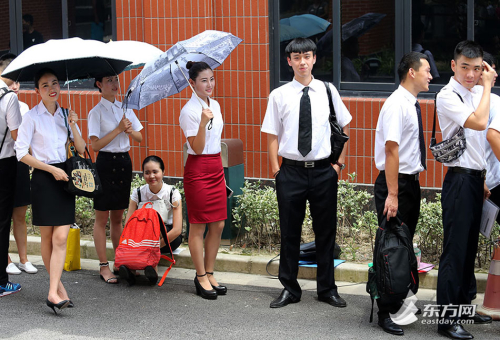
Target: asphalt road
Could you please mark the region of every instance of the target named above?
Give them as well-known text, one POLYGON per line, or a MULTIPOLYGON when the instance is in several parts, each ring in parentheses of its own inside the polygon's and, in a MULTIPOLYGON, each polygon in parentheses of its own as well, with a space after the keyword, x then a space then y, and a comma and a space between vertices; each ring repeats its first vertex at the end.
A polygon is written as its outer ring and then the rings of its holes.
MULTIPOLYGON (((303 291, 302 302, 279 309, 269 309, 269 302, 281 293, 278 288, 234 284, 228 285, 229 293, 213 301, 205 300, 195 295, 193 280, 167 277, 165 284, 161 287, 147 285, 145 279, 132 288, 123 283, 116 285, 103 284, 96 271, 83 270, 63 273, 63 281, 76 307, 63 310, 57 317, 45 304, 48 288, 48 276, 42 266, 37 266, 40 273, 33 275, 25 274, 11 277, 12 281, 21 283, 23 287, 21 292, 0 299, 0 307, 2 318, 0 325, 0 338, 21 339, 241 339, 389 339, 397 337, 384 333, 375 323, 368 323, 371 303, 367 295, 356 295, 342 294, 348 304, 347 308, 336 308, 317 300, 314 289, 303 291)), ((404 327, 405 337, 399 339, 445 339, 437 334, 436 327, 417 323, 404 327)), ((470 325, 466 327, 477 339, 500 339, 500 321, 490 325, 470 325)))

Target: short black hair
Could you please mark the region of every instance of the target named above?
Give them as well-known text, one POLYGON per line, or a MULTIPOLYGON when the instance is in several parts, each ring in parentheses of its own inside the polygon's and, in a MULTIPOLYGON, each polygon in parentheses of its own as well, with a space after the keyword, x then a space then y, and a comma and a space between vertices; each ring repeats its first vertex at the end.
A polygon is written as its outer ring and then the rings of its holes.
POLYGON ((195 62, 189 61, 186 63, 186 67, 189 71, 189 78, 195 81, 199 74, 199 73, 208 69, 213 71, 211 67, 205 62, 195 62))
POLYGON ((0 74, 4 71, 7 66, 16 58, 16 55, 12 53, 5 53, 7 54, 3 54, 0 58, 0 74))
POLYGON ((145 158, 142 164, 142 170, 144 171, 145 164, 146 164, 149 162, 154 162, 158 163, 160 167, 163 172, 165 171, 165 168, 163 160, 159 157, 155 155, 152 155, 145 158))
POLYGON ((33 25, 34 21, 34 19, 32 15, 30 14, 25 14, 22 16, 22 20, 26 21, 27 22, 31 25, 33 25))
POLYGON ((310 39, 306 38, 295 38, 286 46, 285 51, 286 54, 289 59, 291 55, 291 53, 305 53, 311 51, 312 51, 314 57, 316 54, 317 48, 315 43, 310 39))
POLYGON ((496 58, 491 54, 485 51, 483 53, 483 61, 487 62, 490 66, 497 65, 496 58))
POLYGON ((43 68, 39 70, 38 70, 35 75, 34 78, 34 82, 35 88, 39 89, 39 82, 42 77, 47 74, 51 74, 53 75, 59 80, 56 73, 51 69, 49 68, 43 68))
POLYGON ((454 52, 454 60, 457 61, 457 59, 461 56, 472 59, 477 58, 483 58, 483 50, 482 48, 477 42, 469 40, 465 40, 460 42, 456 45, 454 52))
POLYGON ((419 52, 415 52, 411 51, 413 52, 406 53, 402 58, 398 66, 397 72, 401 83, 406 79, 409 69, 412 68, 417 71, 418 71, 421 65, 422 65, 421 60, 422 59, 429 61, 429 59, 427 55, 419 52))

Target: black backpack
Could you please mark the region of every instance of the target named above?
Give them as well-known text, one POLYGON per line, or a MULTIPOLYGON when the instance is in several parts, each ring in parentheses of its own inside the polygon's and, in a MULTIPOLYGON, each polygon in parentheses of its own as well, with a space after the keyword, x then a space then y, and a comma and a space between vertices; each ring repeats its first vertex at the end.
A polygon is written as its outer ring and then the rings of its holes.
POLYGON ((388 220, 384 218, 376 234, 375 245, 373 260, 374 275, 372 274, 367 285, 367 290, 370 294, 372 299, 372 313, 370 317, 370 322, 372 321, 373 309, 373 298, 376 294, 372 294, 369 290, 368 286, 371 282, 375 281, 378 294, 383 301, 388 303, 395 302, 399 302, 406 298, 410 290, 415 294, 418 292, 419 282, 417 260, 413 248, 412 239, 408 227, 397 217, 388 220))

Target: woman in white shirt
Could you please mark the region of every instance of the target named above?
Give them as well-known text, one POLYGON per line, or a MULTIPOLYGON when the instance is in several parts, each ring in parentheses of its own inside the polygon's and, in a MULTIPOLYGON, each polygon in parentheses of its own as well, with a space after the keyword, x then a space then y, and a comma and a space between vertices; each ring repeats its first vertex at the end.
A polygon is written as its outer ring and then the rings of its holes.
MULTIPOLYGON (((115 251, 117 247, 122 230, 122 220, 124 211, 127 207, 132 178, 132 163, 129 155, 130 145, 130 137, 139 144, 142 140, 142 135, 140 131, 143 127, 132 110, 123 111, 121 104, 116 98, 119 87, 118 77, 114 75, 95 78, 95 85, 102 94, 100 102, 89 112, 88 121, 89 137, 93 150, 99 152, 96 162, 96 166, 103 189, 103 194, 94 199, 95 218, 94 229, 94 239, 95 247, 100 263, 100 278, 107 283, 114 284, 119 282, 110 270, 106 254, 106 227, 109 217, 110 223, 110 235, 115 251)), ((116 275, 117 269, 113 268, 116 275)))
POLYGON ((227 288, 218 284, 213 274, 215 262, 227 213, 227 203, 224 173, 220 156, 220 147, 223 124, 221 111, 218 102, 209 97, 212 95, 215 82, 213 72, 209 65, 203 62, 188 62, 186 66, 189 70, 189 81, 195 91, 190 99, 181 110, 180 119, 180 124, 188 143, 188 158, 185 166, 184 177, 184 185, 187 209, 190 226, 188 243, 196 273, 194 281, 197 293, 206 299, 216 299, 218 295, 226 294, 227 288), (209 227, 204 241, 205 225, 209 227))
MULTIPOLYGON (((132 191, 126 219, 126 223, 135 211, 146 203, 153 202, 153 207, 161 216, 166 228, 167 232, 160 225, 162 235, 160 241, 161 253, 170 253, 170 249, 173 251, 179 247, 182 242, 182 205, 180 192, 172 186, 163 182, 164 172, 164 163, 160 157, 154 155, 146 157, 142 164, 143 174, 146 184, 132 191), (171 245, 166 244, 167 239, 171 245)), ((124 266, 120 266, 120 277, 127 280, 130 286, 135 283, 135 273, 124 266)), ((157 268, 149 267, 145 267, 145 274, 152 284, 156 284, 158 277, 157 272, 157 268)))
POLYGON ((57 102, 60 91, 60 87, 57 77, 51 69, 42 69, 35 75, 35 92, 41 96, 41 102, 24 115, 15 145, 17 159, 34 168, 31 181, 31 196, 33 224, 40 226, 42 259, 50 277, 50 283, 48 297, 45 303, 56 313, 55 308, 61 309, 74 306, 61 281, 61 277, 66 255, 66 243, 70 225, 75 222, 75 196, 65 191, 64 186, 69 179, 64 169, 64 163, 67 159, 66 144, 69 138, 73 140, 77 151, 83 155, 85 148, 85 142, 81 136, 77 123, 78 115, 72 110, 66 115, 57 102), (30 146, 32 151, 32 156, 28 153, 30 146))

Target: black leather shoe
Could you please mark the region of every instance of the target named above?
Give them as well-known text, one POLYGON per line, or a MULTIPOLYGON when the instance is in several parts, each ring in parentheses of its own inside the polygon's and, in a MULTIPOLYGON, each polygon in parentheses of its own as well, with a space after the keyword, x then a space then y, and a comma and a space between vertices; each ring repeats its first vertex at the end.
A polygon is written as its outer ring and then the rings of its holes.
POLYGON ((463 319, 469 320, 473 320, 474 322, 474 324, 487 324, 492 323, 492 317, 485 315, 481 315, 477 313, 474 313, 476 314, 472 317, 465 318, 463 319))
POLYGON ((393 320, 389 318, 385 318, 383 319, 379 319, 378 324, 384 331, 390 334, 402 336, 404 333, 403 329, 392 321, 393 320))
POLYGON ((473 339, 474 337, 468 332, 459 324, 455 323, 447 328, 438 330, 438 333, 452 339, 473 339))
MULTIPOLYGON (((226 295, 227 291, 227 287, 225 286, 220 285, 216 286, 212 285, 212 287, 217 293, 217 295, 226 295)), ((207 275, 209 275, 213 276, 213 272, 206 272, 207 275)))
POLYGON ((136 280, 135 276, 129 269, 129 268, 124 265, 123 265, 119 267, 119 274, 120 278, 125 280, 127 281, 129 286, 130 286, 134 285, 136 280))
POLYGON ((335 307, 339 307, 342 308, 347 306, 346 301, 337 294, 339 293, 334 293, 330 296, 318 296, 318 300, 324 302, 325 302, 335 307))
POLYGON ((291 303, 296 303, 300 301, 300 299, 292 295, 288 290, 284 289, 283 290, 278 298, 271 302, 270 307, 271 308, 279 308, 284 307, 291 303))
POLYGON ((204 289, 199 282, 198 277, 202 277, 207 275, 206 273, 202 275, 195 274, 197 275, 194 279, 194 283, 196 288, 196 293, 204 299, 213 300, 217 299, 217 293, 214 289, 208 290, 204 289))
POLYGON ((155 269, 151 266, 147 266, 144 270, 145 275, 149 281, 151 285, 156 285, 158 279, 158 275, 155 269))

